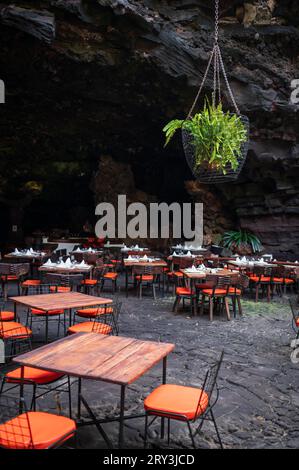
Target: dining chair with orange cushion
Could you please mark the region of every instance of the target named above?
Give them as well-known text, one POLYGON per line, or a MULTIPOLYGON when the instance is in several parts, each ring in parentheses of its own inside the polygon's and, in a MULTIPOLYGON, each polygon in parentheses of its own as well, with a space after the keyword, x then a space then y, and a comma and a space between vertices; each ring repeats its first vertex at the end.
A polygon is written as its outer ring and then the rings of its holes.
POLYGON ((6 309, 5 304, 5 302, 4 302, 0 304, 0 320, 4 322, 10 321, 14 321, 16 320, 16 316, 14 312, 6 309))
POLYGON ((114 270, 114 266, 113 264, 111 269, 104 263, 103 259, 99 259, 95 268, 94 273, 94 280, 95 278, 97 282, 96 284, 98 287, 98 293, 102 292, 104 288, 106 282, 110 282, 112 287, 112 292, 115 293, 116 291, 117 285, 118 273, 114 270))
POLYGON ((154 300, 156 300, 156 287, 155 285, 159 276, 163 275, 163 267, 151 265, 149 262, 147 266, 143 266, 134 265, 132 269, 132 274, 134 281, 136 285, 137 291, 139 298, 142 298, 143 290, 145 288, 151 288, 154 300))
POLYGON ((59 447, 67 442, 71 438, 76 436, 76 425, 75 421, 67 417, 45 412, 27 411, 24 400, 21 400, 21 408, 19 401, 2 395, 0 398, 0 447, 5 449, 16 450, 25 450, 50 449, 59 447))
POLYGON ((111 334, 118 335, 119 331, 119 327, 118 323, 122 304, 117 298, 112 304, 102 305, 97 307, 91 308, 81 309, 75 313, 77 317, 88 318, 88 321, 82 321, 75 323, 68 328, 68 334, 73 334, 81 332, 88 332, 99 333, 109 335, 111 334))
POLYGON ((168 419, 168 446, 170 439, 170 421, 173 420, 187 423, 188 428, 193 447, 196 448, 195 441, 195 437, 202 428, 204 421, 208 420, 213 422, 220 446, 223 448, 222 442, 213 411, 213 409, 217 402, 219 394, 217 383, 217 378, 223 359, 224 352, 222 352, 218 361, 212 365, 206 374, 201 388, 196 387, 172 384, 164 384, 159 386, 150 393, 144 400, 145 418, 145 436, 144 447, 147 447, 147 441, 148 429, 157 418, 168 419), (196 429, 192 430, 193 424, 198 421, 199 423, 196 429), (149 424, 149 417, 155 417, 149 424))
POLYGON ((254 265, 253 273, 250 277, 250 281, 255 287, 255 301, 257 302, 259 298, 259 292, 261 288, 262 294, 266 288, 267 292, 267 301, 270 302, 271 298, 271 276, 272 268, 270 267, 264 267, 254 265))
POLYGON ((22 381, 24 386, 32 386, 32 396, 30 409, 36 411, 36 403, 37 399, 43 397, 49 393, 66 392, 68 393, 69 407, 69 416, 72 417, 71 396, 71 385, 70 378, 66 376, 66 380, 62 382, 64 376, 63 374, 30 367, 24 367, 23 372, 21 367, 18 367, 5 373, 2 378, 2 382, 0 390, 0 395, 4 392, 6 396, 9 391, 21 386, 22 381), (50 386, 54 384, 54 388, 50 386), (36 393, 40 391, 39 395, 36 393))
POLYGON ((2 339, 4 343, 5 355, 5 361, 9 361, 15 356, 22 353, 22 352, 26 352, 32 349, 31 341, 32 335, 32 331, 26 326, 16 321, 3 321, 0 317, 0 339, 2 339))
POLYGON ((28 287, 37 286, 41 284, 41 280, 37 279, 27 279, 21 283, 21 289, 22 295, 26 295, 28 292, 28 287))
POLYGON ((8 288, 11 283, 17 283, 18 293, 20 296, 21 290, 20 284, 23 282, 24 277, 29 273, 30 269, 30 263, 0 263, 0 278, 3 294, 4 300, 7 301, 8 292, 8 288))
POLYGON ((196 291, 192 288, 189 286, 185 284, 184 286, 179 286, 175 288, 175 300, 172 309, 173 313, 177 313, 181 301, 183 301, 183 308, 184 308, 186 300, 190 302, 190 307, 191 315, 192 315, 197 312, 195 311, 197 310, 196 305, 196 291))
POLYGON ((230 314, 228 300, 230 284, 231 281, 229 276, 212 275, 209 278, 209 282, 213 282, 213 287, 201 290, 201 304, 200 313, 203 314, 205 301, 206 297, 208 298, 209 306, 209 315, 210 321, 213 321, 214 309, 214 304, 217 302, 221 307, 221 312, 225 308, 227 320, 230 320, 230 314))

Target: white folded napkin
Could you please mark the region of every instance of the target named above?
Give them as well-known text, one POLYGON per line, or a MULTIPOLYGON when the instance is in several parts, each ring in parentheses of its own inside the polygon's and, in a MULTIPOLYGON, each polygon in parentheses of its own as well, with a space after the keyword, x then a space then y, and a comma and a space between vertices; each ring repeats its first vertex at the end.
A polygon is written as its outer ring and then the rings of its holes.
POLYGON ((20 252, 16 247, 13 253, 16 254, 20 254, 20 252))
POLYGON ((190 251, 188 251, 186 255, 187 256, 191 257, 192 255, 190 251))

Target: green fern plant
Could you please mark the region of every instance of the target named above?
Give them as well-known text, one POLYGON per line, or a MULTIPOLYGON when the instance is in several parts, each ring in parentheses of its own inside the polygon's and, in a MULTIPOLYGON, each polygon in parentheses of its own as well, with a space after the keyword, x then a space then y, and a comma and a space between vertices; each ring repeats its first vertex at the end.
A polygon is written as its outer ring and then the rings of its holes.
POLYGON ((165 147, 170 142, 178 129, 184 129, 192 134, 195 153, 195 170, 200 166, 204 165, 208 167, 220 170, 225 174, 228 165, 235 171, 239 165, 238 158, 241 153, 241 146, 247 139, 247 132, 245 126, 237 115, 227 112, 223 112, 222 105, 213 106, 206 100, 203 111, 196 114, 191 118, 186 120, 180 120, 176 119, 169 122, 163 129, 166 138, 165 147))

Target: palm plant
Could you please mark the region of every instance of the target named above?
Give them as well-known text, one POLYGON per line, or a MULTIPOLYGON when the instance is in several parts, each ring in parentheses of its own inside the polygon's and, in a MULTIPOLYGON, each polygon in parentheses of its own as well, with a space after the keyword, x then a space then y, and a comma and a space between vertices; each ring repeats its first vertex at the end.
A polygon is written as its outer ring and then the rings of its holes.
POLYGON ((249 254, 250 252, 255 253, 262 251, 262 244, 260 240, 257 236, 250 232, 245 230, 238 230, 236 231, 229 231, 224 233, 222 237, 221 243, 224 247, 228 248, 234 252, 244 253, 244 252, 249 254))

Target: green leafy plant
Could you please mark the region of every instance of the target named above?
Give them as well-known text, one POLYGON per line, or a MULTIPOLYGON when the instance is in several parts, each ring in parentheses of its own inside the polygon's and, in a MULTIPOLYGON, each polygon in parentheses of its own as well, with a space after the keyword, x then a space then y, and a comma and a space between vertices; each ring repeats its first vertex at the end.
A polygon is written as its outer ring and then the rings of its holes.
POLYGON ((257 236, 252 233, 245 230, 239 230, 237 231, 229 231, 224 233, 222 237, 221 244, 225 247, 230 249, 233 251, 242 252, 246 252, 250 253, 250 251, 254 253, 262 251, 262 244, 260 240, 257 236))
POLYGON ((241 146, 247 139, 247 132, 245 127, 238 115, 227 112, 223 112, 222 105, 213 106, 206 100, 203 111, 199 113, 195 114, 191 119, 181 120, 176 119, 169 122, 163 129, 166 137, 165 146, 169 143, 178 129, 184 129, 192 134, 195 153, 195 170, 198 166, 202 165, 219 170, 226 174, 227 164, 235 171, 239 165, 238 158, 241 153, 241 146))

